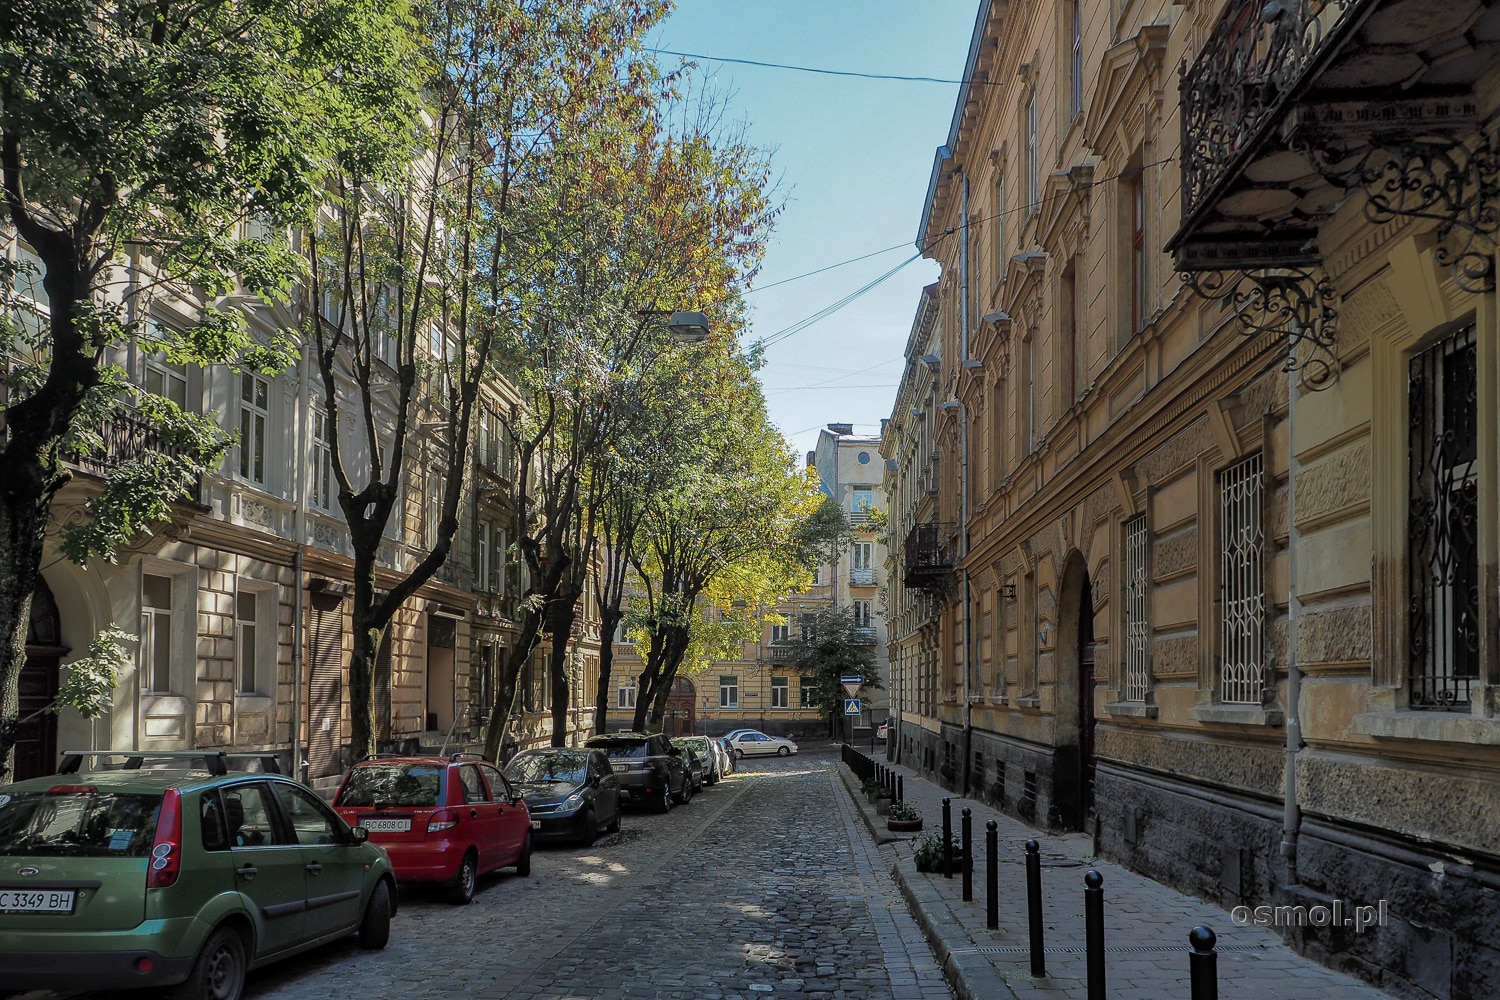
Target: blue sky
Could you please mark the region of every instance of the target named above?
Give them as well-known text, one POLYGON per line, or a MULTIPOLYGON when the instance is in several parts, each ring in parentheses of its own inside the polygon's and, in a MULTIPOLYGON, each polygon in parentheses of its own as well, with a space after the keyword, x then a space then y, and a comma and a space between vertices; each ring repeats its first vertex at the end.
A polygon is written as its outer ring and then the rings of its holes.
MULTIPOLYGON (((701 60, 698 76, 729 101, 729 116, 747 123, 752 140, 770 150, 786 204, 756 286, 762 286, 890 247, 888 253, 750 295, 753 326, 746 340, 774 335, 837 301, 912 256, 935 149, 945 141, 957 92, 957 85, 837 77, 701 60)), ((980 0, 679 0, 677 9, 654 36, 656 47, 711 56, 860 72, 959 79, 980 0)), ((772 417, 802 454, 812 448, 819 428, 829 422, 853 422, 857 433, 874 433, 890 409, 920 288, 938 277, 935 263, 918 260, 835 314, 770 347, 762 378, 772 417)))

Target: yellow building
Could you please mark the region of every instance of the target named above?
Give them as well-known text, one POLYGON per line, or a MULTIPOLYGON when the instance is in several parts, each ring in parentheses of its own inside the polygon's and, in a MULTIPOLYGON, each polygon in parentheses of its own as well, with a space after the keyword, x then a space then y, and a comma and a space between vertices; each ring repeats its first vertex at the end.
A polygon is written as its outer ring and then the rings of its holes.
POLYGON ((932 343, 915 336, 892 425, 892 521, 906 526, 906 544, 891 564, 909 588, 892 655, 915 666, 917 690, 902 687, 901 759, 1046 825, 1090 831, 1105 854, 1223 904, 1388 902, 1389 925, 1363 934, 1313 926, 1292 932, 1307 949, 1399 992, 1458 997, 1493 995, 1500 973, 1493 928, 1500 919, 1500 598, 1500 459, 1495 450, 1500 362, 1493 274, 1500 164, 1493 140, 1500 12, 1476 1, 1439 5, 1394 0, 1020 5, 986 1, 980 11, 949 136, 935 163, 918 244, 944 271, 917 317, 932 343))

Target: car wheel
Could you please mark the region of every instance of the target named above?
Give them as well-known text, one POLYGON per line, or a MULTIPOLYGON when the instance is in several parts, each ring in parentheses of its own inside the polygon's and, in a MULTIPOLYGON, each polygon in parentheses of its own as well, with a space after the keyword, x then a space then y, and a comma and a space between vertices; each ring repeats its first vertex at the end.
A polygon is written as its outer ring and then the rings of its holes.
POLYGON ((739 748, 735 748, 734 752, 734 756, 736 760, 743 760, 745 754, 743 750, 739 748))
POLYGON ((523 877, 529 877, 531 873, 532 847, 532 840, 531 835, 528 831, 523 844, 521 854, 515 866, 516 875, 523 877))
POLYGON ((247 968, 244 939, 230 928, 220 927, 212 933, 198 955, 187 979, 172 991, 173 1000, 241 1000, 247 968))
POLYGON ((361 948, 368 950, 379 950, 385 948, 389 940, 391 917, 391 891, 389 885, 382 879, 376 885, 367 904, 364 916, 359 927, 358 938, 361 948))
POLYGON ((779 747, 777 752, 779 756, 790 756, 790 748, 785 746, 779 747))
POLYGON ((669 785, 664 784, 662 789, 661 798, 658 804, 657 811, 663 813, 669 812, 673 804, 673 797, 669 785))
POLYGON ((598 828, 596 812, 590 807, 581 814, 578 838, 583 847, 591 847, 597 839, 598 828))
POLYGON ((474 853, 471 851, 466 853, 449 888, 449 900, 455 905, 466 905, 472 901, 477 883, 477 859, 474 853))
POLYGON ((679 801, 685 805, 689 803, 692 797, 694 789, 692 782, 692 776, 689 774, 684 777, 683 784, 679 794, 679 801))
POLYGON ((612 819, 606 830, 611 833, 618 833, 621 828, 620 806, 617 798, 615 804, 612 819))

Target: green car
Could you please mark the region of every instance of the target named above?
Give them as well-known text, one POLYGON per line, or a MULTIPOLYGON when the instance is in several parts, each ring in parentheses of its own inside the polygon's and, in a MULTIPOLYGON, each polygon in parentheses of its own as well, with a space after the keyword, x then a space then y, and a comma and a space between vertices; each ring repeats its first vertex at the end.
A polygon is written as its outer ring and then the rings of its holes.
POLYGON ((384 948, 397 898, 388 856, 358 829, 352 830, 308 787, 272 772, 227 771, 231 753, 126 755, 124 767, 79 773, 82 754, 64 754, 62 774, 0 786, 0 983, 7 989, 112 989, 146 987, 185 1000, 239 1000, 248 970, 355 932, 362 947, 384 948), (142 768, 143 759, 174 757, 178 769, 142 768), (186 757, 196 757, 198 769, 180 770, 186 757))

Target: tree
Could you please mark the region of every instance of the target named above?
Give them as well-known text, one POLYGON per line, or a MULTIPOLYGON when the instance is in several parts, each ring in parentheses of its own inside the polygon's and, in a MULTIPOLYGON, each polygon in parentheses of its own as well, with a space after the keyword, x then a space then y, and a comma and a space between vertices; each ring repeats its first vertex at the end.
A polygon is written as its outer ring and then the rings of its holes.
POLYGON ((863 675, 865 687, 881 688, 884 684, 874 675, 875 657, 873 646, 861 636, 862 627, 851 608, 825 607, 804 620, 797 636, 790 644, 792 661, 803 679, 804 690, 811 686, 813 700, 828 722, 830 735, 837 732, 843 715, 845 693, 840 678, 847 675, 863 675))
POLYGON ((212 309, 212 300, 232 290, 284 297, 298 271, 284 239, 245 240, 241 226, 252 213, 285 219, 317 199, 334 136, 382 136, 406 115, 408 8, 390 0, 312 0, 296 7, 259 0, 135 3, 102 0, 10 0, 0 17, 0 173, 5 219, 28 252, 0 276, 11 291, 3 323, 6 370, 0 502, 0 782, 11 773, 26 630, 54 498, 70 478, 69 457, 115 465, 103 493, 90 503, 91 521, 65 536, 65 554, 77 560, 113 557, 118 545, 162 518, 200 472, 220 461, 228 438, 221 430, 150 394, 127 392, 127 375, 111 360, 132 337, 173 360, 268 369, 286 361, 285 345, 253 343, 236 311, 212 309), (166 284, 204 296, 208 307, 194 330, 153 332, 146 324, 152 294, 166 284), (98 430, 106 421, 133 419, 150 448, 112 454, 98 430))
MULTIPOLYGON (((617 123, 631 127, 596 133, 597 156, 551 176, 552 216, 566 222, 546 267, 545 310, 508 350, 514 380, 527 402, 518 440, 524 523, 517 528, 518 546, 530 572, 531 588, 522 606, 521 640, 512 646, 500 677, 485 748, 498 751, 511 717, 518 677, 543 632, 551 632, 552 740, 559 745, 567 738, 568 646, 578 602, 603 536, 620 545, 634 538, 628 523, 605 521, 635 507, 618 492, 629 487, 632 463, 654 449, 650 462, 679 460, 669 439, 644 437, 644 429, 670 423, 688 402, 680 387, 662 381, 660 370, 678 353, 651 304, 661 300, 708 309, 722 329, 712 350, 726 354, 737 319, 737 289, 754 272, 774 213, 765 194, 767 171, 762 155, 742 143, 717 141, 698 117, 681 124, 666 116, 676 92, 667 89, 666 107, 617 123)), ((602 558, 622 568, 619 550, 602 558)))
POLYGON ((697 440, 682 442, 682 462, 671 486, 653 501, 643 521, 644 551, 633 563, 642 589, 636 600, 650 640, 638 686, 634 725, 638 730, 660 723, 673 681, 693 642, 693 620, 710 585, 732 569, 759 558, 810 569, 804 562, 807 550, 798 543, 799 530, 820 502, 812 482, 797 470, 795 457, 765 414, 764 401, 751 375, 749 360, 737 354, 728 360, 738 368, 738 382, 714 400, 721 416, 702 425, 697 440))

